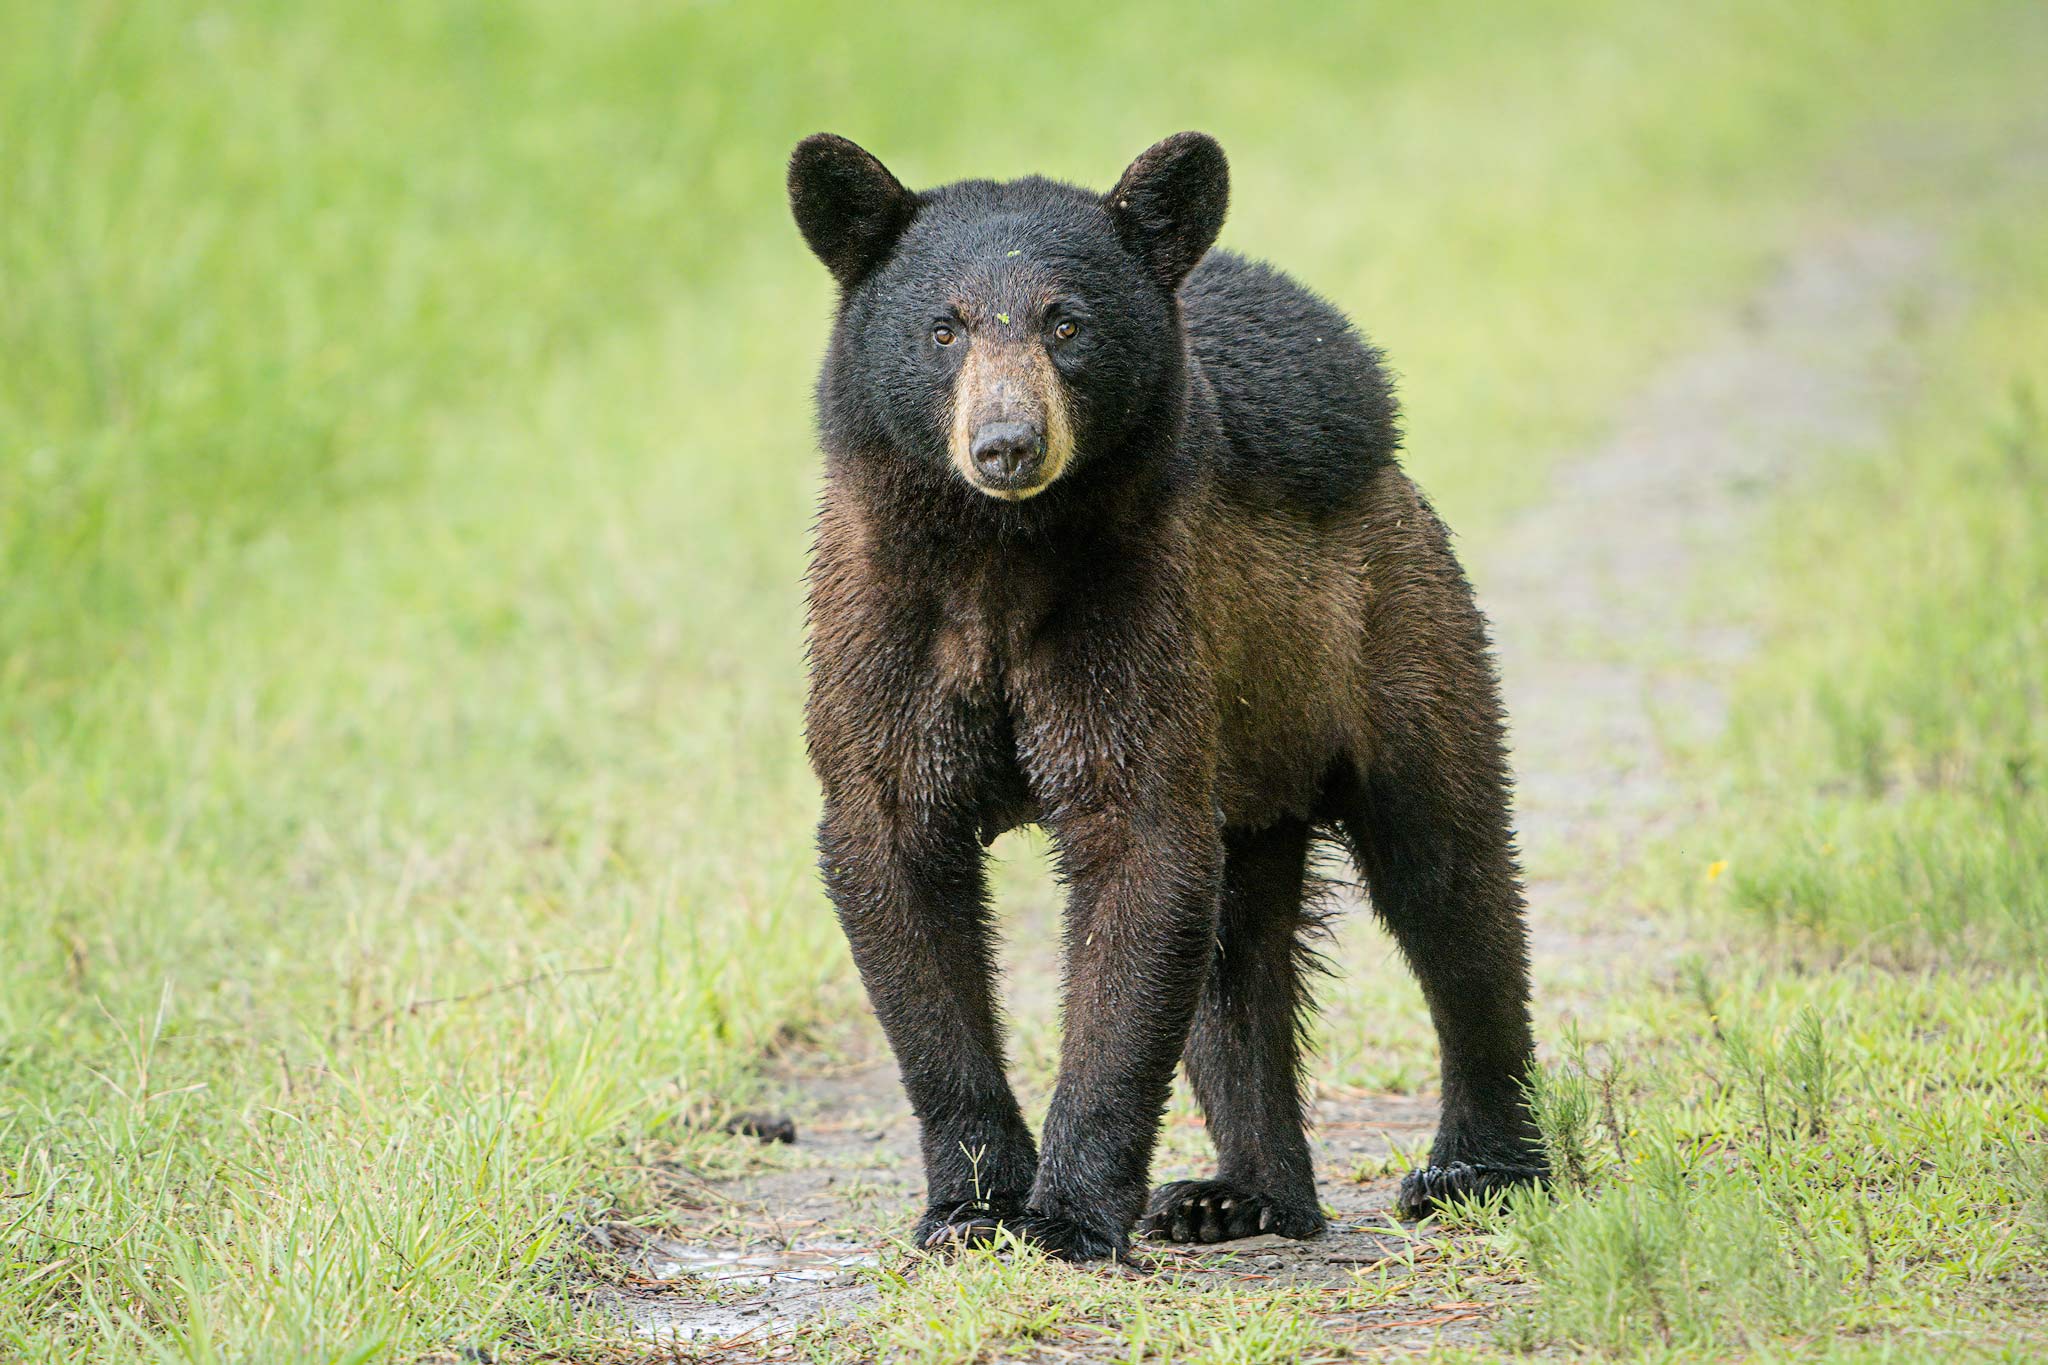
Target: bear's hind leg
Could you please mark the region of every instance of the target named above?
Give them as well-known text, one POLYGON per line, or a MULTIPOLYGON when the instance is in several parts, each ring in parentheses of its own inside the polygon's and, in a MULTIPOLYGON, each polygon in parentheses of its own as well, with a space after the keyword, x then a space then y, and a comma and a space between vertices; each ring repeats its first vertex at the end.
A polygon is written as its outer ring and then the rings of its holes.
POLYGON ((1144 1234, 1166 1241, 1212 1243, 1269 1232, 1304 1239, 1324 1231, 1306 1136, 1299 1083, 1301 1013, 1308 1007, 1300 938, 1312 925, 1302 909, 1310 832, 1305 822, 1289 821, 1260 832, 1226 834, 1217 954, 1204 985, 1184 1059, 1219 1157, 1218 1179, 1170 1182, 1154 1191, 1141 1227, 1144 1234))
POLYGON ((1533 1059, 1526 932, 1522 894, 1508 826, 1507 777, 1497 729, 1475 716, 1429 734, 1388 735, 1376 762, 1350 795, 1341 822, 1377 915, 1390 928, 1423 990, 1440 1043, 1443 1111, 1428 1166, 1404 1177, 1395 1209, 1404 1218, 1419 1219, 1449 1198, 1484 1194, 1547 1178, 1545 1156, 1523 1092, 1533 1059))

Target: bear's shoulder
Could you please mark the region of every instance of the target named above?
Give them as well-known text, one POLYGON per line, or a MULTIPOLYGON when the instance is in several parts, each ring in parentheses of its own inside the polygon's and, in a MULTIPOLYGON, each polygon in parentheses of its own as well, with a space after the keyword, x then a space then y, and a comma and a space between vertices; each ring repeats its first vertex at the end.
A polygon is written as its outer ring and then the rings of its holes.
POLYGON ((1241 496, 1280 500, 1316 511, 1351 508, 1373 473, 1394 461, 1399 442, 1397 405, 1380 356, 1336 307, 1273 266, 1225 251, 1210 251, 1179 291, 1190 351, 1211 394, 1221 431, 1216 472, 1226 489, 1241 496))

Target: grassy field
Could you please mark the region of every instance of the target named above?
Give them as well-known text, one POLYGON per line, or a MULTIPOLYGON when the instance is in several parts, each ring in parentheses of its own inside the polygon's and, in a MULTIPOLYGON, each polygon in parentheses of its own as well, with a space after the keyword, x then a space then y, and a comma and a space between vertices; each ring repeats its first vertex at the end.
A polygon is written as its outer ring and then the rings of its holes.
POLYGON ((1700 936, 1744 934, 1741 947, 1705 950, 1665 988, 1600 1012, 1565 1046, 1548 1095, 1554 1153, 1588 1195, 1484 1218, 1538 1286, 1532 1308, 1508 1319, 1503 1340, 1681 1357, 1733 1353, 1837 1359, 2035 1359, 2048 1344, 2048 997, 2048 796, 2040 782, 2048 741, 2048 411, 2048 251, 2036 227, 2048 211, 2048 181, 2016 178, 1952 242, 1969 304, 1921 347, 1928 389, 1891 438, 1796 496, 1767 533, 1773 570, 1759 613, 1771 632, 1765 657, 1742 678, 1731 735, 1698 758, 1700 786, 1721 786, 1714 811, 1676 839, 1650 893, 1705 916, 1700 936))
MULTIPOLYGON (((1536 1287, 1500 1349, 1912 1358, 1937 1325, 1993 1350, 2006 1315, 2041 1317, 2048 1220, 2041 949, 2048 934, 2048 534, 2048 245, 2040 238, 2043 21, 2022 5, 1452 5, 1427 11, 1141 5, 1103 14, 844 13, 790 4, 109 5, 23 0, 0 50, 0 1356, 39 1360, 426 1360, 465 1349, 594 1357, 605 1331, 561 1292, 589 1217, 652 1204, 644 1163, 697 1147, 691 1121, 745 1094, 764 1055, 854 1009, 858 991, 809 866, 813 794, 798 736, 800 571, 815 474, 805 409, 829 299, 781 204, 781 162, 796 137, 824 126, 867 142, 911 183, 1039 170, 1102 185, 1158 134, 1199 125, 1231 150, 1237 191, 1226 243, 1280 260, 1357 315, 1403 373, 1412 468, 1474 543, 1651 370, 1755 280, 1830 174, 1860 174, 1918 213, 1988 180, 1952 241, 1965 315, 1925 337, 1926 394, 1891 440, 1796 493, 1765 574, 1748 565, 1732 591, 1772 628, 1726 739, 1692 758, 1714 808, 1643 874, 1657 902, 1758 946, 1579 1017, 1580 1052, 1545 1018, 1557 1142, 1584 1153, 1584 1198, 1474 1217, 1468 1252, 1431 1275, 1518 1274, 1536 1287)), ((1121 1324, 1132 1358, 1290 1359, 1319 1338, 1288 1302, 1148 1303, 1064 1271, 973 1262, 904 1282, 883 1317, 816 1346, 966 1359, 1028 1334, 1027 1300, 1121 1324), (949 1303, 950 1339, 919 1330, 918 1303, 949 1303)), ((1387 1071, 1427 1082, 1412 990, 1387 1071)))

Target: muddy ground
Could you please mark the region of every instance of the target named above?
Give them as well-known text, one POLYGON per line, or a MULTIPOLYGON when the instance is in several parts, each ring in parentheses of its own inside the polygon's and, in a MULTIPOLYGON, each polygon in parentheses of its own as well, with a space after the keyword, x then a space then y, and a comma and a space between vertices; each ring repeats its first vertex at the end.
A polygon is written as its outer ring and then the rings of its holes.
MULTIPOLYGON (((1539 1025, 1557 1017, 1556 1001, 1656 972, 1679 948, 1667 926, 1606 894, 1608 874, 1689 805, 1666 760, 1673 739, 1711 734, 1723 709, 1715 680, 1751 646, 1741 625, 1699 608, 1718 566, 1736 564, 1773 489, 1831 452, 1873 439, 1911 379, 1902 342, 1944 299, 1933 241, 1908 226, 1825 222, 1786 252, 1766 283, 1628 402, 1599 444, 1562 463, 1545 496, 1498 531, 1460 545, 1496 631, 1511 713, 1534 936, 1539 1025)), ((915 1130, 878 1031, 864 1015, 829 1043, 781 1061, 762 1102, 795 1121, 793 1146, 731 1138, 744 1173, 711 1180, 680 1172, 678 1232, 652 1237, 616 1225, 593 1235, 618 1258, 626 1283, 596 1293, 665 1359, 772 1360, 799 1322, 852 1309, 873 1294, 862 1271, 892 1250, 922 1199, 915 1130)), ((1395 1152, 1423 1150, 1435 1124, 1432 1098, 1324 1089, 1315 1102, 1321 1195, 1335 1213, 1330 1236, 1308 1244, 1266 1237, 1201 1249, 1147 1249, 1156 1272, 1334 1286, 1412 1246, 1389 1222, 1395 1152)), ((1034 904, 1011 919, 1007 987, 1024 1057, 1049 1055, 1056 973, 1052 908, 1034 904)), ((1359 1349, 1410 1350, 1484 1334, 1498 1301, 1399 1307, 1333 1324, 1358 1334, 1359 1349)), ((1345 958, 1387 950, 1363 907, 1339 924, 1345 958)), ((1096 1353, 1086 1332, 1064 1336, 1044 1359, 1087 1359, 1096 1353)), ((1195 1135, 1169 1132, 1162 1173, 1195 1135)))

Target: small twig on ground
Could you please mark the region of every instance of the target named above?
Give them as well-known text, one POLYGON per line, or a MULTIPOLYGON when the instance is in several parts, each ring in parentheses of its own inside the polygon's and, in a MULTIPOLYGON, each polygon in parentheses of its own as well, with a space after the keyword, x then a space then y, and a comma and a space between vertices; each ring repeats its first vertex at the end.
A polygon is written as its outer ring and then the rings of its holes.
POLYGON ((1878 1274, 1878 1265, 1871 1231, 1866 1211, 1860 1195, 1855 1195, 1851 1206, 1854 1212, 1865 1261, 1863 1284, 1867 1288, 1874 1284, 1878 1274))
POLYGON ((527 988, 545 981, 557 981, 573 977, 601 974, 616 970, 612 964, 537 973, 516 980, 461 994, 412 1000, 404 1006, 388 1010, 367 1024, 357 1027, 354 1031, 358 1033, 374 1032, 401 1015, 412 1015, 431 1007, 469 1003, 486 998, 527 988))
POLYGON ((1348 1329, 1357 1331, 1386 1330, 1440 1326, 1458 1322, 1478 1320, 1482 1315, 1478 1313, 1467 1312, 1420 1319, 1397 1319, 1372 1322, 1361 1322, 1350 1324, 1348 1329))

